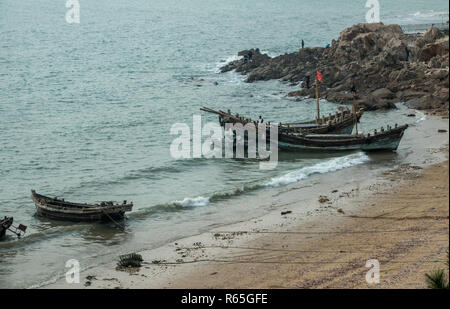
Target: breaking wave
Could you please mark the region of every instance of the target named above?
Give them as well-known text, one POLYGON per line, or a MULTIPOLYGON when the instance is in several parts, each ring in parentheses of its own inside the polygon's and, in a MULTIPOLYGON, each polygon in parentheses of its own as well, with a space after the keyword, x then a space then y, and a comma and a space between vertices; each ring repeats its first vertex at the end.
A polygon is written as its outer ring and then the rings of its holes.
POLYGON ((250 184, 225 192, 214 193, 209 196, 186 197, 186 198, 162 205, 155 206, 145 209, 141 209, 130 214, 130 217, 140 217, 151 213, 160 212, 182 211, 181 210, 193 207, 201 207, 209 205, 211 203, 230 198, 257 190, 272 187, 277 187, 291 184, 306 179, 310 176, 316 174, 323 174, 347 168, 368 162, 370 159, 366 154, 361 152, 348 155, 341 157, 335 158, 293 171, 281 176, 272 178, 271 180, 263 183, 250 184))
POLYGON ((221 61, 217 63, 216 64, 215 68, 212 70, 216 73, 220 73, 222 67, 227 65, 235 61, 242 59, 244 57, 236 55, 229 56, 229 57, 224 60, 221 61))
POLYGON ((198 196, 200 197, 188 198, 184 198, 183 200, 179 201, 175 201, 174 204, 177 205, 184 207, 197 207, 209 205, 210 199, 209 197, 198 196))
POLYGON ((276 187, 293 183, 297 182, 301 180, 305 179, 314 174, 322 174, 335 171, 365 163, 369 161, 369 157, 363 153, 357 153, 341 157, 335 158, 310 166, 294 171, 288 173, 280 177, 273 178, 264 185, 267 187, 276 187))

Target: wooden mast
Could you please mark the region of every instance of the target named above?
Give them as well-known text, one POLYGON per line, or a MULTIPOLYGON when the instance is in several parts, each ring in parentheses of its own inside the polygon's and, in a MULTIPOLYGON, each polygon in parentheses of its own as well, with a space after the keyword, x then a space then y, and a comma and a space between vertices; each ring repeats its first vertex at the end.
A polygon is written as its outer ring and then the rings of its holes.
POLYGON ((354 118, 356 133, 354 134, 358 135, 358 127, 357 110, 357 106, 355 98, 355 95, 353 95, 353 104, 354 118))
POLYGON ((319 95, 318 84, 317 73, 316 76, 315 84, 316 88, 316 98, 317 114, 317 123, 321 122, 320 121, 320 112, 319 99, 319 95))

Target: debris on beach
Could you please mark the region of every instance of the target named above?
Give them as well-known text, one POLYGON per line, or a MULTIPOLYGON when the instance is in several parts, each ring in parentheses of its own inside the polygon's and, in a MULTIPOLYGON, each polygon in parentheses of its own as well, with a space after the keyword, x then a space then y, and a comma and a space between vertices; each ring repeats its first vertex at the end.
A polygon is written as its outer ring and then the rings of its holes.
POLYGON ((447 131, 448 130, 442 129, 438 129, 438 133, 446 133, 447 131))
POLYGON ((342 208, 339 208, 337 211, 338 213, 345 214, 345 213, 342 208))
POLYGON ((230 232, 222 233, 218 232, 214 234, 214 238, 219 238, 222 240, 231 240, 235 238, 236 236, 240 236, 248 233, 245 231, 239 231, 237 232, 230 232))
POLYGON ((136 269, 140 268, 143 261, 143 259, 141 255, 136 253, 132 253, 130 254, 122 255, 119 257, 119 261, 117 264, 117 270, 136 269))
POLYGON ((192 246, 197 247, 203 247, 203 244, 200 242, 196 242, 192 244, 194 245, 192 246))
POLYGON ((114 278, 104 278, 101 280, 108 281, 120 281, 118 279, 113 277, 114 278))
POLYGON ((318 200, 320 204, 321 202, 321 204, 324 203, 329 202, 329 198, 327 196, 323 196, 321 195, 318 200))
POLYGON ((281 212, 281 215, 286 215, 292 213, 292 211, 285 211, 281 212))

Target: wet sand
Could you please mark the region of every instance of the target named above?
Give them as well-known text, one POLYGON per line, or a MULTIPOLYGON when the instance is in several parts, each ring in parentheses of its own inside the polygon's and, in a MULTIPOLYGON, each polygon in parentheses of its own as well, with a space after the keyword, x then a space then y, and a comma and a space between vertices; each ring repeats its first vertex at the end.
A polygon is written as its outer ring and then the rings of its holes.
MULTIPOLYGON (((414 146, 413 162, 400 164, 374 172, 365 167, 354 167, 322 176, 312 177, 308 182, 289 186, 271 196, 276 202, 267 214, 259 218, 213 229, 202 234, 186 238, 156 249, 141 252, 145 262, 141 268, 118 272, 114 262, 82 271, 80 284, 68 284, 62 279, 44 288, 426 288, 424 274, 436 268, 442 267, 449 240, 448 160, 442 159, 448 156, 448 133, 437 133, 436 127, 442 128, 446 122, 441 121, 437 123, 427 122, 431 126, 425 135, 422 144, 414 146), (368 285, 365 278, 368 269, 365 265, 368 259, 377 259, 380 264, 380 283, 368 285), (345 184, 338 180, 350 178, 345 184), (433 158, 439 162, 433 164, 433 158)), ((240 201, 245 208, 245 199, 240 201)))
MULTIPOLYGON (((193 287, 198 288, 385 288, 425 288, 425 274, 438 267, 442 267, 449 239, 448 161, 422 170, 408 166, 387 175, 392 181, 405 180, 404 184, 394 188, 386 184, 369 188, 373 193, 366 199, 360 200, 356 196, 350 203, 358 203, 361 208, 336 214, 330 214, 298 227, 290 228, 282 232, 267 233, 255 240, 239 245, 222 243, 221 256, 225 263, 216 263, 212 262, 191 271, 186 275, 164 285, 179 288, 193 287), (380 284, 370 285, 366 282, 365 276, 369 269, 364 266, 369 259, 377 259, 380 263, 380 284)), ((287 217, 296 215, 290 213, 287 217)), ((333 197, 333 204, 337 202, 333 197)))

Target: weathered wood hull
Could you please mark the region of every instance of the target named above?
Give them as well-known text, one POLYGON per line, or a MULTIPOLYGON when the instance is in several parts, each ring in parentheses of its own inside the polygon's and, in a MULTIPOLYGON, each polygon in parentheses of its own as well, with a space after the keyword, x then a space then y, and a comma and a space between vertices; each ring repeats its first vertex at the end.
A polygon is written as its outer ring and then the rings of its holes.
MULTIPOLYGON (((315 120, 303 122, 282 123, 278 125, 278 131, 284 133, 322 134, 332 133, 337 134, 351 134, 355 126, 355 122, 361 118, 365 110, 361 109, 355 113, 348 110, 337 113, 334 115, 330 115, 319 120, 315 120)), ((204 107, 200 110, 219 115, 219 123, 223 126, 228 123, 231 124, 240 124, 245 125, 249 123, 257 124, 257 122, 249 118, 231 114, 231 112, 226 112, 219 110, 217 111, 204 107)), ((267 131, 269 131, 270 127, 268 123, 266 123, 267 127, 267 131)))
POLYGON ((399 145, 404 132, 408 126, 404 125, 375 135, 367 136, 326 135, 311 135, 303 136, 291 134, 279 134, 279 139, 278 144, 280 149, 299 151, 348 151, 352 150, 375 151, 379 151, 384 150, 393 151, 397 149, 399 145))
POLYGON ((0 239, 2 239, 5 235, 6 232, 12 224, 13 222, 13 218, 11 217, 4 217, 4 219, 1 219, 0 222, 0 239))
POLYGON ((78 222, 82 221, 87 222, 104 221, 119 220, 124 218, 125 212, 132 210, 133 205, 132 203, 128 204, 105 206, 66 202, 61 200, 58 200, 37 194, 33 189, 32 192, 32 199, 34 202, 36 207, 36 211, 38 215, 57 220, 61 220, 78 222))

